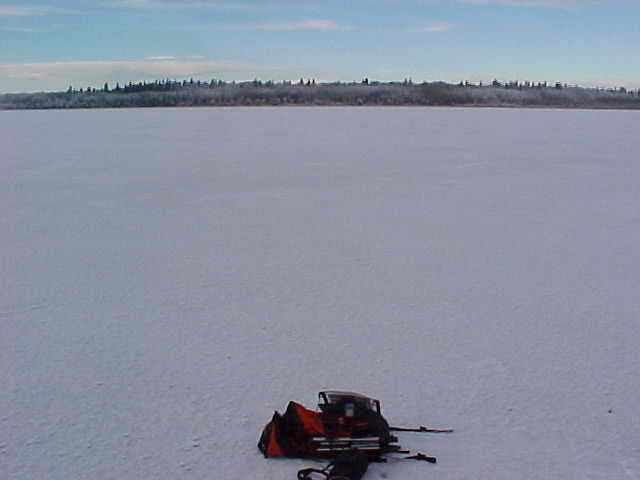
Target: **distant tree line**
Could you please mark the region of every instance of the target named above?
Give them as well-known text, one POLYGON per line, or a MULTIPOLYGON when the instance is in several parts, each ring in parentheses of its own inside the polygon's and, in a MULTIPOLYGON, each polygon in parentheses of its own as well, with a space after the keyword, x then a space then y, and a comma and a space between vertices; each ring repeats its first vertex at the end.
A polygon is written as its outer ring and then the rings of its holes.
POLYGON ((477 84, 466 81, 455 84, 440 82, 414 83, 410 78, 400 82, 383 83, 366 78, 359 82, 316 83, 314 79, 280 82, 255 80, 247 82, 226 82, 215 78, 206 82, 190 80, 161 80, 116 85, 111 89, 106 82, 102 89, 69 87, 66 91, 0 95, 0 109, 104 108, 141 107, 214 106, 347 105, 501 106, 520 107, 604 108, 640 109, 640 90, 588 88, 557 83, 552 84, 514 81, 502 82, 496 80, 487 84, 477 84))

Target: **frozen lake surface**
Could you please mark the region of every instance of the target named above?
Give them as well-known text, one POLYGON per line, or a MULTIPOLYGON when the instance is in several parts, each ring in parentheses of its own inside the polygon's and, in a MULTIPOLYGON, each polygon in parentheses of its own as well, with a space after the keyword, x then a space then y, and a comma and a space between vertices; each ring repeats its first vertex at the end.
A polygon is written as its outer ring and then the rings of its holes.
POLYGON ((328 388, 358 391, 379 398, 391 424, 455 428, 452 435, 400 434, 402 446, 438 457, 437 465, 408 461, 372 465, 365 478, 397 480, 639 479, 640 471, 640 111, 608 111, 345 107, 40 111, 0 111, 1 285, 0 461, 3 479, 128 479, 294 479, 297 470, 315 463, 298 460, 265 460, 255 446, 264 424, 292 398, 312 408, 317 391, 328 388))

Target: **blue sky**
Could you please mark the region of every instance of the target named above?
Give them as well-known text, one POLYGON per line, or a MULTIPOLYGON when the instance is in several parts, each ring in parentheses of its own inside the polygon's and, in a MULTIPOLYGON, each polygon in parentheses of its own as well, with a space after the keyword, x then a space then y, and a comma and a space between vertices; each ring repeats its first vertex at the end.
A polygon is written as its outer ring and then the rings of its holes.
POLYGON ((175 79, 274 80, 314 78, 318 81, 358 81, 365 77, 382 81, 400 80, 411 77, 415 82, 440 80, 449 81, 531 80, 606 87, 624 86, 630 89, 640 88, 640 0, 216 0, 0 0, 0 92, 65 90, 68 86, 82 87, 168 78, 175 79))

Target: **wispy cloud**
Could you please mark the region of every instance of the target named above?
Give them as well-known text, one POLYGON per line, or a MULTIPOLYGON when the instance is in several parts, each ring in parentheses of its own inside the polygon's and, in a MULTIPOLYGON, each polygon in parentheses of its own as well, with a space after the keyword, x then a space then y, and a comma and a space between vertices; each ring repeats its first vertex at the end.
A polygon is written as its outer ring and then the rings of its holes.
POLYGON ((4 27, 0 27, 0 31, 16 32, 29 33, 40 32, 43 30, 42 29, 27 27, 22 27, 2 26, 4 27))
POLYGON ((198 56, 179 58, 171 56, 159 55, 140 60, 118 61, 72 61, 8 64, 0 64, 0 75, 16 80, 40 78, 46 79, 89 78, 99 76, 110 79, 132 80, 154 78, 176 78, 189 76, 230 72, 255 71, 260 68, 227 61, 219 61, 203 60, 198 56))
POLYGON ((19 17, 32 17, 41 16, 64 15, 71 15, 84 14, 89 11, 81 7, 76 8, 71 5, 69 8, 56 6, 50 6, 45 4, 41 5, 16 6, 14 5, 0 4, 0 18, 19 17))
POLYGON ((4 5, 0 5, 0 17, 9 17, 26 16, 43 15, 50 12, 55 11, 55 9, 47 7, 37 6, 20 6, 4 5))
POLYGON ((183 57, 178 57, 171 55, 159 55, 155 56, 144 57, 146 58, 143 60, 155 61, 176 61, 187 60, 191 61, 202 60, 206 58, 201 55, 191 55, 183 57))
POLYGON ((111 6, 121 8, 143 9, 154 10, 176 10, 199 9, 213 9, 236 10, 244 10, 260 8, 259 6, 245 3, 229 1, 185 1, 167 0, 118 0, 109 4, 111 6))
POLYGON ((577 7, 593 5, 599 3, 604 3, 608 0, 458 0, 464 3, 483 4, 496 4, 515 7, 544 7, 567 8, 577 8, 577 7))
POLYGON ((354 27, 346 25, 340 25, 331 20, 319 19, 312 19, 298 22, 266 23, 250 24, 240 28, 253 30, 272 31, 287 31, 308 30, 331 31, 350 30, 354 27))
MULTIPOLYGON (((149 9, 177 9, 188 8, 188 5, 183 2, 176 2, 156 0, 119 0, 112 3, 112 6, 124 8, 149 9)), ((193 7, 193 3, 189 5, 193 7)))
POLYGON ((429 21, 427 22, 423 22, 422 24, 412 28, 400 29, 395 31, 402 33, 440 33, 445 32, 451 30, 456 27, 453 24, 435 21, 429 21))

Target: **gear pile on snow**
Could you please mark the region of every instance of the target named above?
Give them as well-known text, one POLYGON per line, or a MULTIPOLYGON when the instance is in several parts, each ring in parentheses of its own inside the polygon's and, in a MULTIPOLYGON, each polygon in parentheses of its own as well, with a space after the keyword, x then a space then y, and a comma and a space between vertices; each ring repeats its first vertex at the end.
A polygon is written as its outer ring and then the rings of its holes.
MULTIPOLYGON (((325 458, 333 461, 322 470, 312 469, 301 470, 298 476, 300 480, 315 478, 315 474, 322 475, 328 479, 335 478, 354 480, 361 478, 366 471, 368 462, 373 461, 382 462, 386 461, 384 455, 391 453, 411 453, 407 450, 402 450, 396 436, 392 435, 391 431, 403 431, 447 433, 453 430, 437 430, 424 427, 414 428, 391 427, 381 414, 379 401, 357 393, 338 391, 324 391, 319 393, 318 411, 310 410, 292 400, 283 415, 276 411, 270 422, 264 427, 258 446, 265 457, 325 458)), ((436 458, 420 454, 404 458, 422 460, 435 463, 436 458)))

